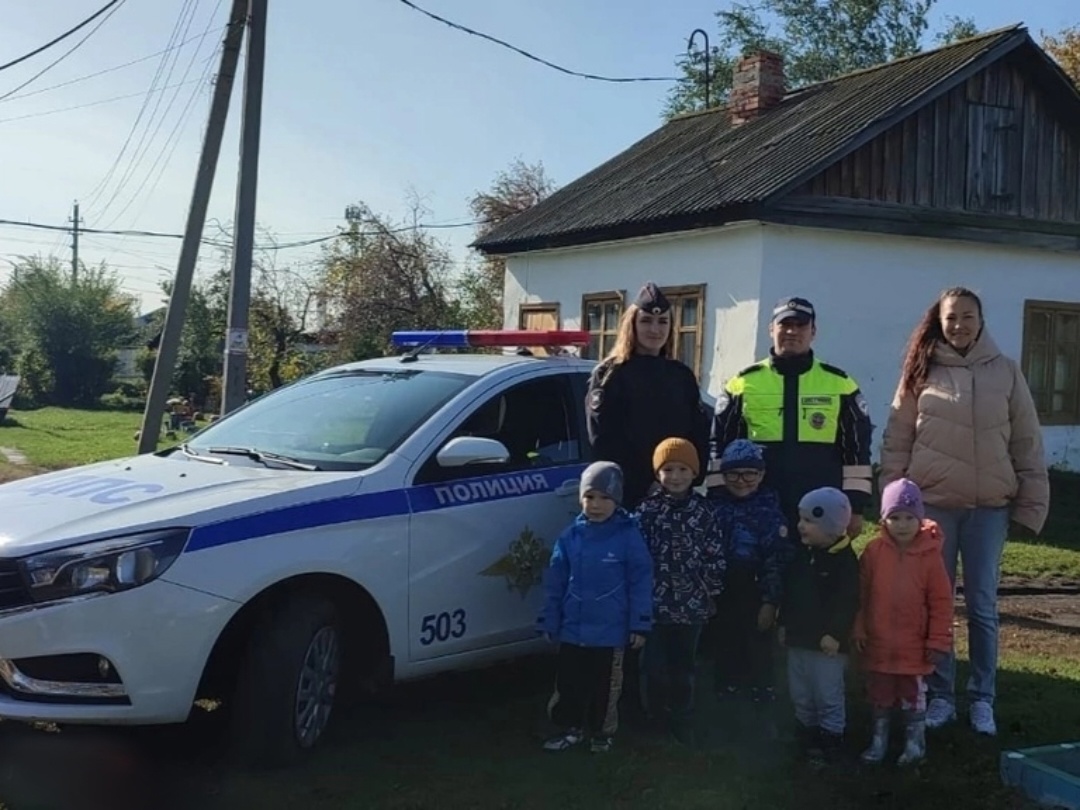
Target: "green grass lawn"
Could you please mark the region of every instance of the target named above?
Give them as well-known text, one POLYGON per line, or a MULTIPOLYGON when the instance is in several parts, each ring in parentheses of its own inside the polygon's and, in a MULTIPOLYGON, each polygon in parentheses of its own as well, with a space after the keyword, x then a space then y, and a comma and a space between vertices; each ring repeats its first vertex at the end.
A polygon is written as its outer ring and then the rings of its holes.
POLYGON ((22 452, 33 465, 50 469, 57 469, 132 455, 137 451, 137 444, 134 437, 141 426, 142 415, 134 412, 95 411, 49 408, 31 411, 10 412, 0 431, 0 446, 14 448, 22 452))

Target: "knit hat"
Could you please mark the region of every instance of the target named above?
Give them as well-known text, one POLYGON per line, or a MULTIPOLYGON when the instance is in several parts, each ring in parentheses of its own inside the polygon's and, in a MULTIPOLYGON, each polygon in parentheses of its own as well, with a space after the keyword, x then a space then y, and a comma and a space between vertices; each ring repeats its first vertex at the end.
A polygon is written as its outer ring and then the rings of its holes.
POLYGON ((617 463, 606 461, 598 461, 588 466, 582 473, 579 492, 582 497, 589 491, 599 492, 614 500, 617 504, 621 503, 623 496, 623 473, 621 468, 617 463))
POLYGON ((799 502, 799 511, 802 518, 821 527, 822 531, 829 537, 840 538, 846 533, 852 517, 852 509, 848 496, 838 489, 830 487, 824 487, 807 492, 799 502))
POLYGON ((921 490, 915 482, 906 478, 901 478, 890 483, 883 490, 881 500, 881 518, 886 519, 894 513, 900 511, 909 512, 921 521, 925 518, 925 510, 921 490))
POLYGON ((658 472, 667 462, 679 462, 690 468, 695 477, 700 473, 700 461, 697 449, 691 442, 681 438, 668 438, 661 442, 656 448, 653 455, 653 466, 654 472, 658 472))
POLYGON ((746 439, 738 439, 727 445, 721 457, 720 473, 735 469, 749 469, 764 470, 766 465, 764 460, 763 449, 758 445, 746 439))

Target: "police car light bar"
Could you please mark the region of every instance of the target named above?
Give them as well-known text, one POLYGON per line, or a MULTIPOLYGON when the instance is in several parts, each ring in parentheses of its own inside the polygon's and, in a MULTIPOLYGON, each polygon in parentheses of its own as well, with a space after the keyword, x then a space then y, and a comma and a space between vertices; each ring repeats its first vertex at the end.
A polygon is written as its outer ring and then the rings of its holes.
POLYGON ((583 346, 588 344, 590 335, 588 331, 544 330, 450 330, 446 331, 398 331, 391 334, 393 345, 401 347, 462 348, 516 347, 583 346))

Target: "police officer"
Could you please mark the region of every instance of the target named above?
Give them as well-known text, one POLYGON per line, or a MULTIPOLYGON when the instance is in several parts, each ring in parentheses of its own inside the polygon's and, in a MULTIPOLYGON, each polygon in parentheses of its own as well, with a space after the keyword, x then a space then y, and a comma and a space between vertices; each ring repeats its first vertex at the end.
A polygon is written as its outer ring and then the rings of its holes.
MULTIPOLYGON (((663 440, 674 436, 691 441, 698 450, 700 475, 694 485, 700 484, 707 468, 708 454, 709 415, 703 406, 698 382, 692 369, 673 357, 674 339, 670 302, 653 282, 645 284, 621 317, 615 343, 609 355, 593 369, 586 399, 588 434, 595 460, 618 462, 624 473, 624 507, 634 510, 655 482, 652 460, 654 451, 663 440)), ((627 647, 624 654, 624 685, 620 708, 629 726, 643 728, 646 722, 638 651, 627 647)))
POLYGON ((609 354, 592 372, 586 399, 589 438, 595 460, 616 461, 624 471, 624 504, 632 511, 644 497, 655 480, 652 464, 653 451, 665 438, 676 437, 691 441, 698 449, 702 475, 696 483, 700 485, 708 462, 708 412, 703 408, 698 380, 690 368, 672 356, 674 336, 671 317, 671 304, 655 284, 650 282, 645 285, 623 314, 614 346, 609 354))
POLYGON ((844 490, 852 504, 852 519, 848 533, 853 537, 862 531, 862 515, 872 493, 870 456, 872 429, 868 405, 856 382, 842 370, 819 360, 810 348, 817 331, 814 305, 800 297, 782 299, 774 308, 769 330, 773 345, 768 358, 750 366, 726 382, 716 404, 711 433, 709 489, 722 485, 718 463, 726 445, 738 438, 747 438, 764 446, 768 483, 778 490, 792 539, 797 539, 798 501, 806 492, 826 485, 844 490))

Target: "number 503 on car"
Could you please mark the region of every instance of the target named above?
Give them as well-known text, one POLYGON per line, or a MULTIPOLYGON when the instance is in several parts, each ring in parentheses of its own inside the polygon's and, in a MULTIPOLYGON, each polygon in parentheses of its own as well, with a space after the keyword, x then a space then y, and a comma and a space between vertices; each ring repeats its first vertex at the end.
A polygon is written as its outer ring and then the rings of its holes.
POLYGON ((466 611, 459 607, 451 612, 443 612, 436 614, 430 614, 424 617, 421 624, 420 644, 427 646, 437 641, 444 642, 452 638, 457 639, 463 637, 466 632, 466 611))

